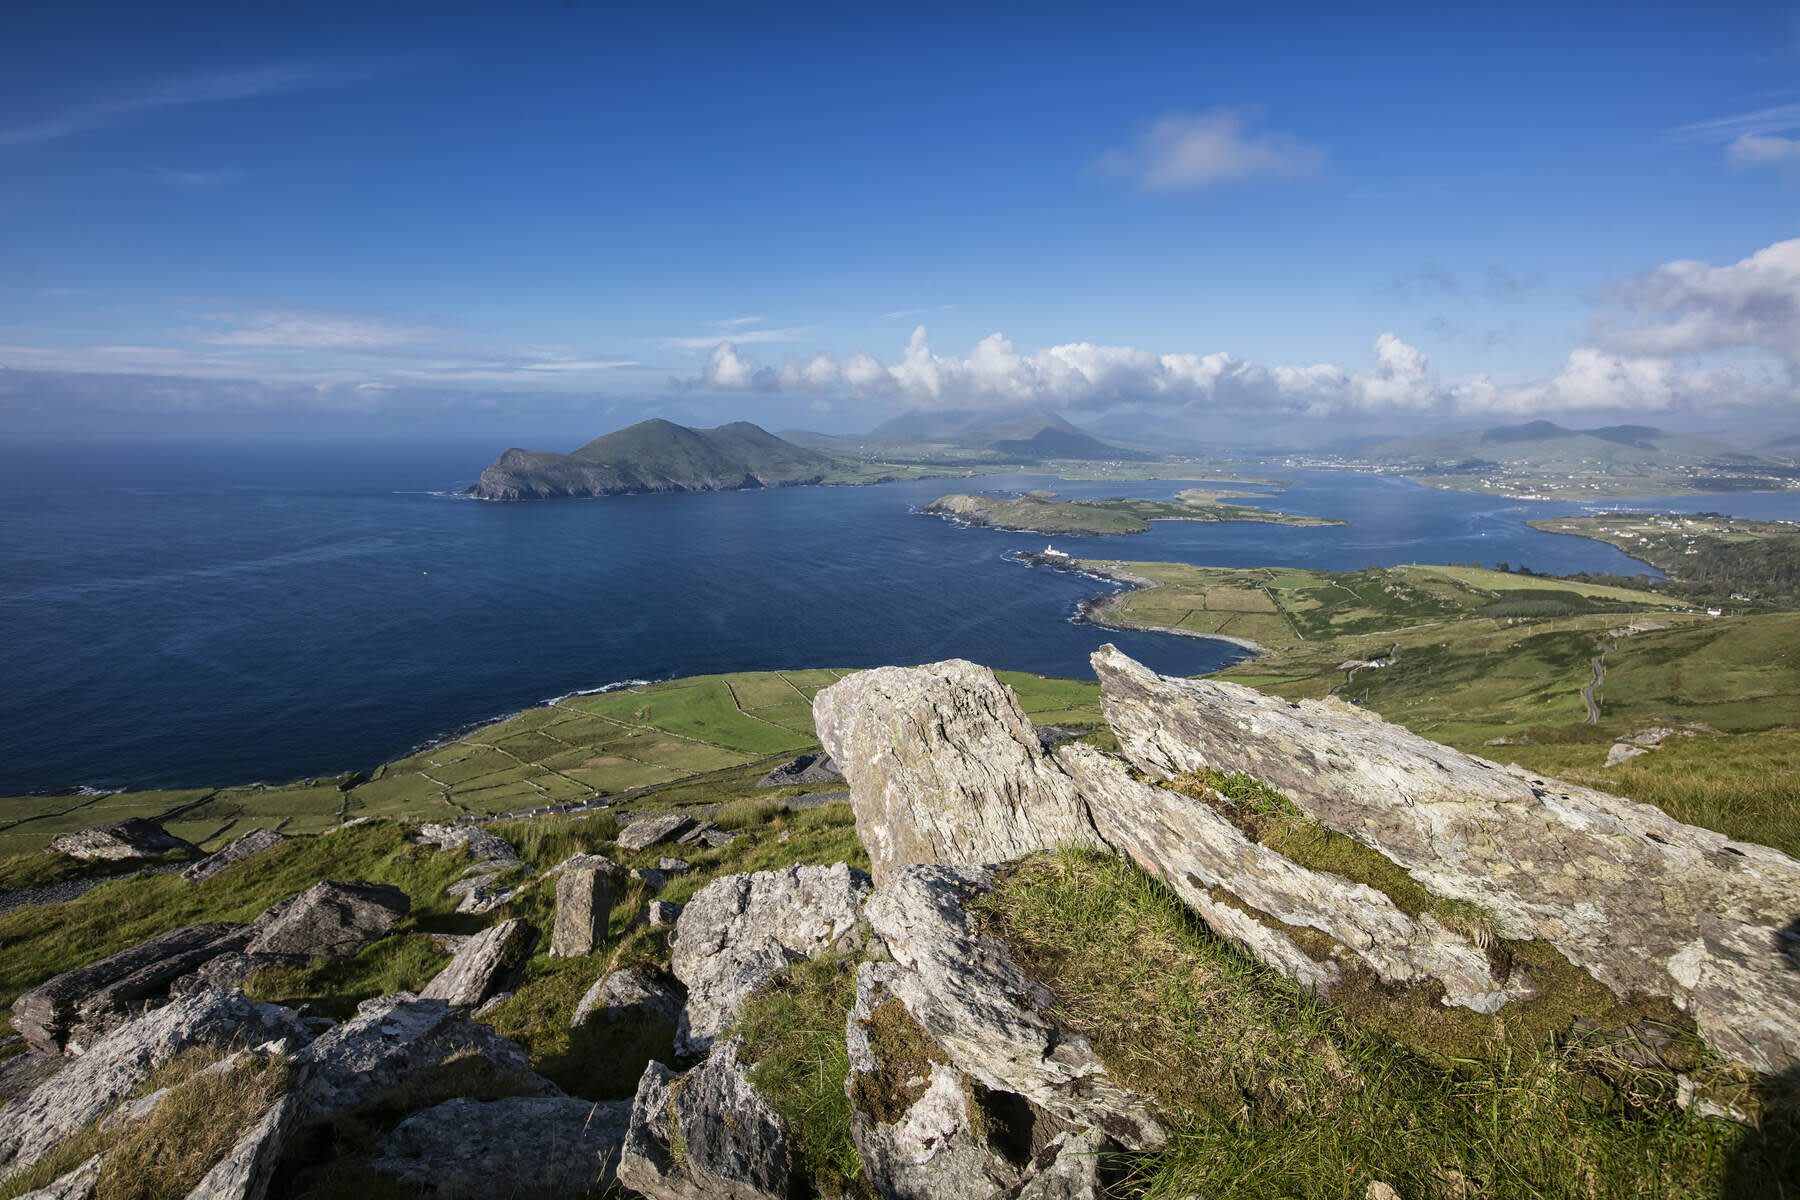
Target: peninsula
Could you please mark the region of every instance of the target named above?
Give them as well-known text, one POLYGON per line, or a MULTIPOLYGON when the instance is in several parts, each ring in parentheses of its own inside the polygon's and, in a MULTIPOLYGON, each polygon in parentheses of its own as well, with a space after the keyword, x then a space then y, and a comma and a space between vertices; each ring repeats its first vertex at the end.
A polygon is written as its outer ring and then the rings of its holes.
POLYGON ((1057 501, 1052 493, 1036 491, 1010 497, 962 494, 944 495, 920 511, 926 514, 944 516, 963 523, 1010 531, 1063 535, 1116 535, 1148 532, 1150 521, 1167 520, 1202 522, 1253 522, 1304 527, 1344 525, 1348 522, 1329 518, 1277 512, 1251 506, 1222 503, 1225 498, 1251 497, 1256 493, 1197 488, 1180 491, 1175 501, 1116 498, 1090 501, 1057 501))

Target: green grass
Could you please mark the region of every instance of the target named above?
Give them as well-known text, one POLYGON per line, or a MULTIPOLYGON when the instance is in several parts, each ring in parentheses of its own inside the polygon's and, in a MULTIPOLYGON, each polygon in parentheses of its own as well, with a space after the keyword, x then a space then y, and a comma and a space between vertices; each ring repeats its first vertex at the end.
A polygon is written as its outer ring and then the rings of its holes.
POLYGON ((1056 995, 1056 1018, 1087 1037, 1119 1080, 1157 1098, 1169 1114, 1172 1142, 1164 1153, 1136 1157, 1132 1188, 1152 1197, 1297 1198, 1360 1196, 1371 1180, 1387 1182, 1408 1198, 1471 1196, 1509 1198, 1769 1195, 1798 1168, 1792 1107, 1765 1110, 1762 1133, 1689 1116, 1675 1106, 1671 1081, 1589 1052, 1496 1041, 1485 1056, 1446 1069, 1370 1034, 1338 1011, 1236 953, 1158 885, 1122 861, 1084 851, 1023 861, 981 905, 982 919, 1056 995))

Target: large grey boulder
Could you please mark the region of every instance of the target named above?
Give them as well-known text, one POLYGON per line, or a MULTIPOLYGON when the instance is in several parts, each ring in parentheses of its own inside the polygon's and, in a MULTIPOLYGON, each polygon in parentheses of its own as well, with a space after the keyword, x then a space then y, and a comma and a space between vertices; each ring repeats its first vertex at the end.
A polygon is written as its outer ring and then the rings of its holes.
POLYGON ((772 787, 840 782, 844 781, 844 776, 829 753, 808 754, 799 756, 771 770, 756 782, 758 787, 772 787))
POLYGON ((694 830, 700 824, 694 818, 675 813, 643 818, 632 822, 619 832, 616 843, 620 849, 632 852, 640 852, 655 845, 673 841, 694 830))
POLYGON ((508 842, 475 824, 436 824, 428 823, 420 826, 412 840, 418 844, 431 845, 445 850, 464 851, 476 862, 493 864, 499 867, 517 867, 522 863, 515 848, 508 842))
POLYGON ((475 1007, 502 989, 511 973, 524 962, 535 939, 535 932, 526 920, 515 918, 500 923, 472 938, 457 949, 450 963, 432 979, 419 995, 423 1000, 441 1000, 453 1006, 475 1007))
POLYGON ((522 1048, 442 1001, 398 993, 362 1002, 354 1018, 322 1034, 297 1056, 297 1065, 308 1073, 308 1116, 323 1117, 354 1108, 454 1060, 478 1059, 484 1068, 522 1095, 558 1096, 561 1090, 533 1072, 522 1048))
POLYGON ((995 885, 991 868, 914 865, 897 869, 866 905, 868 921, 900 970, 881 975, 882 986, 947 1056, 949 1064, 992 1092, 1010 1093, 1069 1125, 1101 1129, 1122 1145, 1135 1150, 1159 1148, 1167 1139, 1150 1099, 1117 1084, 1087 1040, 1050 1017, 1055 998, 1019 966, 1003 943, 981 931, 966 905, 995 885))
POLYGON ((248 831, 221 849, 182 871, 183 878, 191 882, 202 882, 237 862, 284 843, 290 839, 277 832, 259 828, 248 831))
POLYGON ((107 1113, 150 1075, 188 1047, 200 1045, 227 1047, 266 1047, 272 1052, 300 1052, 311 1038, 302 1020, 291 1010, 218 990, 185 996, 121 1026, 27 1094, 0 1108, 0 1180, 27 1168, 69 1136, 107 1113))
POLYGON ((784 1121, 749 1081, 748 1069, 739 1059, 743 1041, 735 1038, 717 1045, 707 1060, 681 1076, 652 1060, 637 1089, 618 1172, 619 1183, 653 1200, 789 1200, 793 1188, 784 1121))
POLYGON ((674 1024, 678 1022, 686 995, 679 986, 635 968, 620 968, 604 974, 584 995, 570 1021, 571 1028, 579 1027, 597 1015, 609 1022, 628 1020, 674 1024))
POLYGON ((1496 973, 1485 952, 1429 915, 1408 916, 1383 892, 1330 873, 1312 870, 1251 839, 1204 801, 1135 780, 1115 758, 1076 742, 1057 751, 1057 760, 1080 786, 1097 830, 1106 842, 1161 879, 1209 924, 1269 965, 1317 991, 1326 992, 1341 976, 1337 957, 1352 956, 1388 984, 1441 983, 1446 1002, 1487 1014, 1532 992, 1525 980, 1496 973), (1313 929, 1334 940, 1336 954, 1314 957, 1298 947, 1282 926, 1313 929), (1214 888, 1226 889, 1240 904, 1215 899, 1214 888), (1245 903, 1273 922, 1244 912, 1245 903))
POLYGON ((1778 851, 1678 822, 1650 806, 1512 769, 1425 740, 1374 715, 1337 702, 1291 702, 1227 683, 1161 677, 1108 645, 1092 656, 1107 715, 1125 755, 1140 769, 1160 777, 1209 769, 1243 772, 1284 791, 1304 813, 1386 855, 1432 893, 1477 904, 1507 939, 1543 939, 1621 997, 1637 993, 1667 997, 1690 1014, 1703 1038, 1722 1054, 1762 1072, 1779 1073, 1800 1067, 1800 974, 1786 927, 1800 911, 1800 863, 1778 851))
POLYGON ((357 882, 322 881, 264 911, 254 922, 255 933, 244 950, 249 954, 284 955, 308 958, 342 958, 354 954, 391 931, 410 910, 410 900, 404 891, 391 885, 357 882))
POLYGON ((590 867, 574 867, 565 870, 557 877, 554 922, 549 953, 553 957, 577 957, 589 954, 606 943, 612 895, 608 872, 590 867))
POLYGON ((890 1200, 935 1200, 939 1197, 984 1197, 1019 1183, 1023 1165, 992 1142, 995 1123, 983 1108, 979 1085, 950 1063, 950 1056, 919 1027, 887 984, 905 970, 893 963, 863 963, 859 970, 856 1002, 847 1024, 846 1036, 851 1072, 844 1084, 851 1106, 851 1130, 865 1173, 877 1192, 890 1200))
POLYGON ((394 1129, 371 1166, 407 1187, 444 1200, 476 1200, 515 1195, 606 1196, 616 1186, 618 1161, 633 1107, 631 1101, 600 1103, 564 1097, 521 1097, 482 1102, 465 1098, 453 1099, 411 1116, 394 1129))
POLYGON ((171 835, 157 822, 143 818, 131 818, 60 835, 51 840, 46 851, 86 860, 124 860, 154 858, 175 850, 198 851, 192 844, 171 835))
POLYGON ((1048 757, 1014 693, 985 668, 959 659, 916 668, 883 668, 860 672, 818 692, 813 707, 820 740, 848 779, 859 838, 867 849, 878 886, 898 867, 923 861, 967 865, 1006 861, 1065 844, 1098 844, 1074 785, 1048 757))
POLYGON ((12 1007, 14 1028, 37 1050, 48 1052, 67 1050, 77 1053, 146 1006, 166 999, 176 981, 219 957, 242 949, 252 936, 251 928, 240 924, 216 923, 177 928, 120 952, 54 977, 17 998, 12 1007))
POLYGON ((784 966, 852 945, 870 887, 868 876, 841 863, 831 867, 793 866, 775 871, 724 876, 703 887, 679 912, 672 947, 672 971, 688 990, 677 1037, 677 1053, 702 1054, 736 1018, 745 998, 784 966))
POLYGON ((1100 1200, 1106 1193, 1104 1189, 1106 1159, 1117 1152, 1117 1147, 1102 1133, 1096 1130, 1061 1132, 1036 1155, 1021 1182, 988 1200, 1100 1200))

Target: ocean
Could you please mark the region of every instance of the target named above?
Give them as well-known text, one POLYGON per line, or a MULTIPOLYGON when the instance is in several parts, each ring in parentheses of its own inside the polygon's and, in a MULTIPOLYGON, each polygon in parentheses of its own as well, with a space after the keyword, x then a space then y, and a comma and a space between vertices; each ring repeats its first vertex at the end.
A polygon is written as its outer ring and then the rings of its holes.
MULTIPOLYGON (((393 445, 282 441, 128 445, 13 442, 0 448, 0 795, 78 787, 178 787, 278 781, 371 767, 455 730, 567 693, 622 682, 726 671, 925 662, 958 655, 998 668, 1088 677, 1087 655, 1107 640, 1165 673, 1200 674, 1243 653, 1222 641, 1099 630, 1070 621, 1079 599, 1107 589, 1092 579, 1022 566, 1008 555, 1045 546, 1045 537, 959 527, 915 511, 944 491, 1048 488, 1068 497, 1171 497, 1184 481, 1085 483, 1023 474, 878 485, 494 505, 456 496, 501 448, 490 442, 393 445)), ((1426 489, 1397 479, 1344 473, 1281 472, 1297 481, 1268 506, 1350 520, 1348 528, 1158 522, 1145 536, 1056 540, 1075 554, 1235 566, 1268 564, 1337 569, 1415 562, 1503 561, 1544 572, 1644 570, 1606 545, 1526 529, 1526 518, 1582 511, 1576 504, 1522 502, 1426 489)), ((1800 496, 1734 495, 1646 502, 1654 506, 1797 518, 1800 496)))

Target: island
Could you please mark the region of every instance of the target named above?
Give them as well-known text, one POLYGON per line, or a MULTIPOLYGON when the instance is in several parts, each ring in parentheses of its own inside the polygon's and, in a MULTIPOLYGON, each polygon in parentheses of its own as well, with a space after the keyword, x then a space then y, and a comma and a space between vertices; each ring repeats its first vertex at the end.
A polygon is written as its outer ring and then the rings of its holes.
POLYGON ((1062 535, 1116 535, 1148 532, 1150 521, 1171 520, 1209 523, 1228 522, 1253 522, 1302 527, 1347 525, 1338 519, 1277 512, 1251 506, 1222 503, 1227 498, 1252 497, 1257 493, 1191 487, 1178 493, 1175 501, 1116 498, 1088 501, 1058 501, 1053 493, 1032 490, 1013 497, 961 494, 944 495, 920 511, 926 514, 941 516, 963 523, 1009 531, 1062 535))

